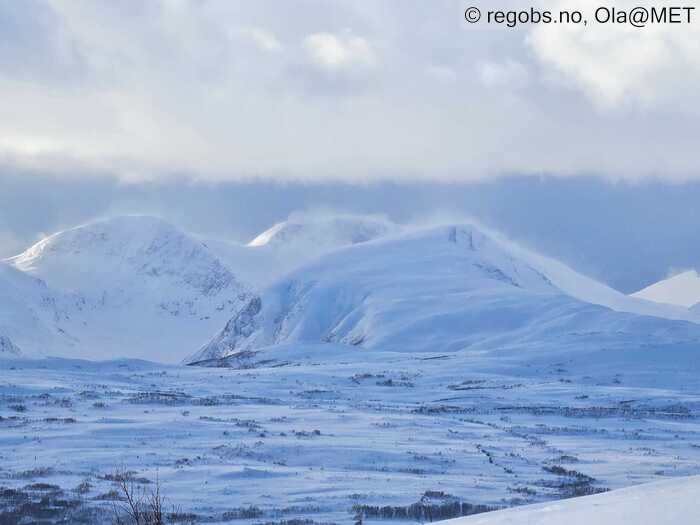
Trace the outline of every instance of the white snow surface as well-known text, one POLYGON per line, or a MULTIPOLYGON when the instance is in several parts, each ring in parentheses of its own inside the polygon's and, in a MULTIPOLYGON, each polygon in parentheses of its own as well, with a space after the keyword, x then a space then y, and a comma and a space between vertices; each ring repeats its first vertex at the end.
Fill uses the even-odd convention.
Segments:
POLYGON ((519 507, 467 517, 458 518, 439 522, 443 525, 617 525, 623 524, 646 525, 697 525, 700 514, 700 499, 698 495, 700 488, 700 475, 686 478, 651 483, 617 490, 606 493, 554 502, 519 507))
MULTIPOLYGON (((499 355, 459 353, 358 352, 355 347, 327 343, 312 345, 282 345, 230 359, 227 368, 182 367, 135 361, 94 362, 62 359, 0 359, 0 520, 4 509, 4 488, 31 492, 33 482, 62 487, 64 499, 78 497, 74 490, 86 481, 88 487, 79 496, 83 504, 100 508, 102 520, 87 521, 92 525, 113 523, 108 493, 115 488, 109 476, 117 469, 132 471, 136 479, 160 480, 168 502, 196 515, 195 523, 228 523, 242 509, 255 507, 260 514, 234 523, 251 525, 297 519, 325 523, 353 523, 353 505, 407 509, 418 503, 441 505, 457 502, 499 508, 542 502, 665 479, 700 474, 700 364, 696 344, 617 349, 597 348, 564 355, 554 352, 514 362, 499 355)), ((367 525, 387 523, 367 515, 367 525)), ((416 516, 407 523, 430 521, 416 516)), ((82 523, 68 518, 60 523, 82 523)))
POLYGON ((175 363, 200 345, 249 299, 252 294, 236 278, 230 270, 200 242, 156 217, 126 216, 92 223, 51 235, 2 265, 0 307, 4 313, 0 327, 27 355, 55 355, 96 359, 116 357, 137 357, 175 363))
POLYGON ((560 350, 588 345, 619 346, 700 341, 700 316, 683 308, 653 303, 625 295, 581 275, 562 264, 527 251, 473 225, 439 227, 402 234, 337 250, 308 264, 271 285, 230 320, 221 332, 190 359, 199 361, 283 343, 337 342, 367 349, 397 351, 485 351, 510 348, 526 348, 528 352, 560 350))
POLYGON ((700 276, 696 270, 689 270, 653 284, 631 295, 633 296, 655 302, 682 306, 688 308, 700 303, 700 276))
POLYGON ((4 353, 19 354, 21 350, 36 348, 63 348, 70 343, 70 338, 55 328, 56 324, 65 319, 62 312, 79 308, 81 303, 77 298, 54 292, 41 280, 24 273, 7 264, 0 262, 0 340, 0 354, 4 353))

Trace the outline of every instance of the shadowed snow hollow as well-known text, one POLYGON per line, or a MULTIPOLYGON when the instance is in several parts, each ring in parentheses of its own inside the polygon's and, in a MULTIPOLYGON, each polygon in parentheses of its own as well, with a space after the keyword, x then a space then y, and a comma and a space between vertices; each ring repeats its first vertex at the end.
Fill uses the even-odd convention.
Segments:
POLYGON ((255 298, 208 344, 192 357, 192 361, 211 359, 282 343, 307 343, 330 342, 391 351, 448 352, 466 349, 487 350, 526 346, 532 352, 586 345, 592 348, 608 345, 626 346, 672 342, 700 341, 700 326, 693 323, 670 321, 666 319, 695 320, 688 310, 662 306, 629 297, 581 275, 561 264, 528 252, 472 226, 451 226, 410 233, 401 236, 357 245, 328 254, 296 271, 267 289, 259 298, 255 298))
MULTIPOLYGON (((228 268, 201 243, 161 220, 153 217, 127 216, 93 223, 57 233, 43 240, 7 262, 25 274, 45 281, 53 297, 70 297, 71 301, 63 301, 49 327, 58 339, 68 339, 68 348, 60 342, 39 349, 35 343, 30 345, 35 352, 93 358, 132 357, 180 361, 194 345, 201 344, 232 315, 248 302, 251 295, 237 280, 228 268)), ((30 301, 36 309, 38 300, 30 301)))

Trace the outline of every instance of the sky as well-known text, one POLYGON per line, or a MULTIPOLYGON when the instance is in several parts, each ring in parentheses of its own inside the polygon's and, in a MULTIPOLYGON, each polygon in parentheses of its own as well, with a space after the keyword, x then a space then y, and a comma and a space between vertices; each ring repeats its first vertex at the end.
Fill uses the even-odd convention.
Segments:
MULTIPOLYGON (((695 149, 700 126, 700 24, 662 25, 638 29, 623 25, 522 25, 514 28, 464 21, 465 0, 388 0, 384 1, 300 0, 293 2, 265 0, 125 0, 1 0, 0 9, 0 155, 25 166, 117 173, 119 177, 138 180, 181 174, 211 180, 238 180, 259 176, 281 180, 327 180, 360 181, 384 179, 474 180, 513 173, 553 173, 566 176, 593 172, 613 177, 636 178, 654 176, 683 179, 699 177, 695 149)), ((598 0, 532 0, 535 7, 551 9, 573 6, 591 17, 598 0)), ((483 10, 530 7, 517 0, 469 0, 483 10)), ((618 0, 618 8, 645 2, 618 0)))
MULTIPOLYGON (((203 235, 246 240, 297 210, 329 210, 384 214, 398 222, 473 217, 532 247, 625 291, 632 291, 676 271, 700 265, 697 206, 700 201, 700 172, 697 155, 700 126, 700 12, 693 24, 652 26, 639 29, 620 24, 498 26, 464 21, 464 8, 530 9, 517 0, 392 0, 372 1, 314 0, 162 0, 113 2, 105 0, 0 0, 0 257, 14 254, 49 232, 118 213, 152 213, 203 235)), ((600 2, 592 0, 531 0, 533 9, 579 9, 589 19, 600 2)), ((618 0, 617 8, 656 4, 618 0)))

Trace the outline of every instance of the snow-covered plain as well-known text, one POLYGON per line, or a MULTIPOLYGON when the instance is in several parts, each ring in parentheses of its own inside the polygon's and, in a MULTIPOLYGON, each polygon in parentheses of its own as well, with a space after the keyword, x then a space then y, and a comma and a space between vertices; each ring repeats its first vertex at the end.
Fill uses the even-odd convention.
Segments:
POLYGON ((0 524, 24 514, 32 519, 76 523, 111 523, 115 472, 122 471, 147 491, 156 477, 181 522, 302 525, 352 522, 360 512, 367 523, 387 519, 418 522, 595 493, 668 478, 700 474, 700 312, 629 297, 471 224, 408 231, 373 220, 344 218, 307 226, 301 221, 275 226, 248 246, 201 241, 153 218, 131 217, 99 222, 52 236, 0 267, 0 524), (247 265, 275 268, 271 285, 239 277, 256 273, 247 265), (112 358, 136 356, 172 362, 190 355, 201 367, 112 358), (35 350, 65 358, 28 359, 35 350), (316 247, 306 260, 279 254, 303 254, 311 244, 316 247), (70 360, 64 357, 86 356, 103 361, 70 360))
POLYGON ((347 524, 353 518, 353 505, 364 505, 367 523, 383 512, 399 513, 422 500, 437 519, 444 505, 455 502, 503 507, 562 498, 673 477, 700 474, 700 362, 688 358, 691 348, 649 350, 629 360, 634 350, 614 352, 592 351, 564 360, 541 357, 518 367, 495 358, 467 354, 369 353, 338 345, 279 347, 270 351, 273 361, 256 367, 254 355, 238 369, 165 366, 133 361, 99 363, 65 360, 19 360, 3 363, 0 390, 0 486, 30 493, 63 489, 63 498, 78 497, 87 505, 110 509, 111 474, 118 469, 133 470, 135 479, 159 479, 170 502, 196 517, 195 522, 217 523, 248 515, 241 523, 277 522, 295 518, 347 524))

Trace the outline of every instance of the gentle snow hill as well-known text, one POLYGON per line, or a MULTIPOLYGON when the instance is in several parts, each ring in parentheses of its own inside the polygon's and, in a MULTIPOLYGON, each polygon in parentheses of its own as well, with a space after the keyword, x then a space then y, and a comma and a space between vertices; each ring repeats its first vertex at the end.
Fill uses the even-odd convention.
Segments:
POLYGON ((700 325, 676 320, 699 320, 697 316, 684 309, 659 305, 627 296, 583 276, 561 264, 529 252, 473 226, 450 226, 430 229, 359 244, 325 255, 270 286, 260 297, 252 298, 212 341, 190 359, 195 362, 285 343, 332 342, 372 349, 406 352, 451 352, 466 349, 483 351, 516 347, 532 352, 574 349, 617 348, 700 342, 700 325))
POLYGON ((286 221, 276 224, 245 245, 223 240, 207 240, 203 241, 215 254, 229 265, 243 281, 263 288, 282 276, 321 255, 343 247, 363 243, 399 232, 402 227, 382 219, 353 215, 303 215, 293 215, 286 221))
POLYGON ((599 525, 618 525, 623 524, 646 525, 698 525, 700 515, 700 500, 697 496, 700 490, 700 477, 696 476, 640 485, 591 496, 580 497, 554 502, 512 508, 478 515, 439 522, 444 525, 599 525))
POLYGON ((670 304, 682 306, 688 308, 700 303, 700 275, 694 270, 690 270, 660 281, 632 294, 632 296, 660 303, 670 304))
MULTIPOLYGON (((49 341, 40 345, 30 337, 25 321, 13 324, 28 344, 16 343, 32 353, 88 358, 134 357, 175 362, 181 360, 192 348, 202 344, 253 296, 223 263, 200 242, 160 219, 142 216, 125 216, 92 223, 51 235, 6 262, 27 276, 44 281, 48 296, 71 298, 57 304, 53 332, 70 340, 70 349, 49 341)), ((40 294, 34 293, 25 302, 35 311, 44 301, 40 294)))

